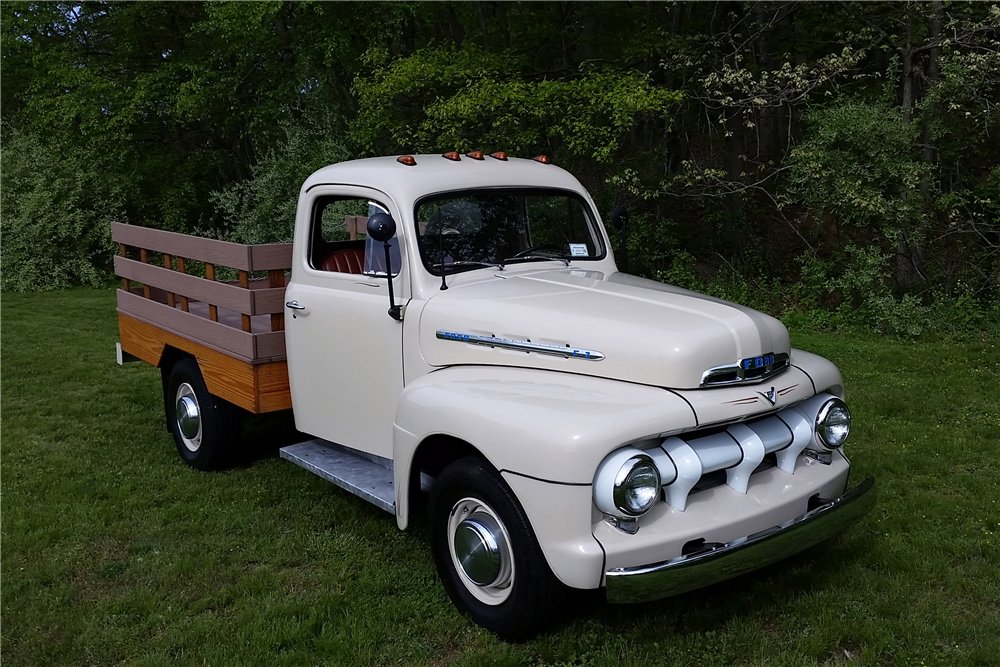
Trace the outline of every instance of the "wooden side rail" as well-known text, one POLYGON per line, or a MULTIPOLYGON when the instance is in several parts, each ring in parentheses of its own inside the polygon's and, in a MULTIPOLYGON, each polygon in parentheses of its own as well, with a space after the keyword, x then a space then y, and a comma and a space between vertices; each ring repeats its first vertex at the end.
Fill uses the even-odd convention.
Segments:
POLYGON ((200 261, 210 264, 230 267, 245 271, 256 271, 285 270, 291 268, 292 254, 292 244, 247 245, 119 223, 111 223, 112 239, 121 246, 130 246, 200 261))
POLYGON ((252 364, 284 358, 284 311, 285 271, 291 267, 292 244, 246 245, 112 222, 112 239, 119 244, 120 255, 114 258, 115 272, 124 280, 118 296, 118 309, 120 313, 193 340, 252 364), (216 282, 216 265, 230 267, 238 270, 238 283, 216 282), (205 278, 186 273, 186 260, 202 261, 205 266, 205 278), (149 252, 163 253, 163 266, 150 264, 149 252), (250 281, 250 272, 267 272, 267 280, 250 281), (139 249, 139 261, 128 257, 129 247, 139 249), (132 282, 141 283, 141 292, 132 289, 132 282), (227 313, 220 321, 220 309, 227 313))
POLYGON ((180 294, 190 299, 201 301, 249 315, 272 314, 283 314, 284 286, 276 288, 250 289, 248 280, 245 286, 214 281, 119 256, 114 257, 115 273, 124 279, 161 288, 170 294, 180 294))

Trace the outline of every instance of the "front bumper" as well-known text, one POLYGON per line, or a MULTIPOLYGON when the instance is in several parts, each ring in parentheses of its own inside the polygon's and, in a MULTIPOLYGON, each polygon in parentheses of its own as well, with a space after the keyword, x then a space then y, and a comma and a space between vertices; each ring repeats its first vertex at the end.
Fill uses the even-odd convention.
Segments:
POLYGON ((636 603, 664 598, 723 581, 778 561, 813 546, 854 524, 873 508, 876 497, 874 478, 868 477, 859 486, 843 495, 780 525, 727 543, 708 551, 680 557, 659 563, 634 567, 613 568, 606 571, 606 592, 610 603, 636 603))

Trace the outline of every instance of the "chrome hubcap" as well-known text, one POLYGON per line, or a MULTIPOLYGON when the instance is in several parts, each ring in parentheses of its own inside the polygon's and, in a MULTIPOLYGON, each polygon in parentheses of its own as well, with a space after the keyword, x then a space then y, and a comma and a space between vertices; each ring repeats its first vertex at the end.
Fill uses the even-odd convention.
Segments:
POLYGON ((514 576, 513 567, 513 555, 506 530, 496 513, 487 505, 475 498, 465 498, 456 503, 452 510, 449 521, 450 547, 452 559, 465 586, 476 598, 487 604, 499 605, 509 597, 514 576))
POLYGON ((501 561, 499 541, 503 539, 498 525, 490 516, 482 512, 477 512, 460 523, 456 530, 454 545, 456 556, 466 575, 477 585, 486 586, 493 584, 500 573, 501 561))
POLYGON ((202 437, 202 423, 199 405, 193 389, 188 383, 182 383, 177 390, 175 409, 177 429, 183 443, 189 451, 197 451, 200 446, 202 437))

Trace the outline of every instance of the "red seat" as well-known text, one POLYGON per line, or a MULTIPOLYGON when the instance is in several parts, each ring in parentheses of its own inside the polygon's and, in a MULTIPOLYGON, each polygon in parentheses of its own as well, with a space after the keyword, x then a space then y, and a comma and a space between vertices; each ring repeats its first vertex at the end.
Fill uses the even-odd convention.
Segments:
POLYGON ((326 255, 320 263, 319 269, 326 271, 356 274, 363 274, 365 255, 363 248, 349 248, 347 249, 338 249, 326 255))

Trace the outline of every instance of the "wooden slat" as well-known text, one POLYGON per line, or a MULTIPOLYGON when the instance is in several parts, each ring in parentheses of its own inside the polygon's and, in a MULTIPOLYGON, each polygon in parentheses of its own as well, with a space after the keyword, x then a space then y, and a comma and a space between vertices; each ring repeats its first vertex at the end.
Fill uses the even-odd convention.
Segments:
MULTIPOLYGON (((284 294, 285 278, 283 270, 277 269, 268 271, 268 284, 271 289, 265 290, 269 294, 281 292, 276 304, 279 310, 261 310, 256 312, 271 312, 271 331, 284 331, 284 306, 282 302, 284 301, 284 294)), ((262 291, 255 293, 255 309, 259 305, 257 302, 258 296, 262 291)))
POLYGON ((142 321, 120 313, 119 318, 120 338, 123 350, 155 366, 159 366, 166 346, 170 346, 196 356, 210 392, 256 414, 292 408, 286 361, 277 361, 254 365, 248 364, 217 351, 142 321))
MULTIPOLYGON (((148 264, 148 250, 144 248, 140 248, 140 262, 143 264, 148 264)), ((150 285, 143 283, 143 294, 146 299, 152 298, 151 297, 150 285)))
MULTIPOLYGON (((242 289, 247 290, 250 288, 249 275, 248 271, 241 270, 239 273, 239 285, 242 289)), ((251 332, 252 328, 250 315, 243 313, 241 315, 241 329, 246 332, 251 332)))
MULTIPOLYGON (((206 319, 190 313, 186 313, 161 303, 119 290, 117 294, 118 300, 118 311, 163 328, 179 336, 192 339, 248 362, 254 361, 254 335, 206 319)), ((282 338, 281 346, 272 343, 264 347, 269 351, 281 350, 280 354, 270 354, 269 357, 283 356, 283 332, 279 332, 282 338)))
MULTIPOLYGON (((209 263, 245 270, 252 270, 250 258, 250 246, 229 242, 119 223, 112 223, 112 238, 116 242, 209 263)), ((262 257, 266 258, 268 253, 262 252, 262 257)))
POLYGON ((116 274, 175 293, 180 294, 184 297, 220 306, 237 312, 251 314, 266 314, 274 311, 264 311, 258 312, 254 310, 254 292, 235 285, 207 280, 203 278, 119 257, 114 257, 114 266, 116 274))
MULTIPOLYGON (((243 331, 252 332, 252 326, 251 315, 242 312, 241 317, 241 327, 243 331)), ((242 289, 250 290, 249 272, 241 270, 239 273, 239 284, 242 289)))
MULTIPOLYGON (((172 256, 168 254, 164 254, 164 263, 165 267, 172 272, 173 270, 173 265, 172 256)), ((175 307, 176 303, 175 295, 172 291, 168 291, 167 296, 169 306, 175 307)))
MULTIPOLYGON (((181 274, 186 274, 186 267, 185 258, 181 257, 177 257, 177 271, 181 274)), ((181 309, 185 312, 189 312, 189 300, 187 296, 181 296, 181 309)))
POLYGON ((367 234, 367 222, 369 218, 366 216, 361 216, 345 215, 345 229, 347 230, 350 240, 357 240, 360 233, 361 234, 367 234))
POLYGON ((290 269, 292 265, 292 244, 287 243, 283 244, 269 244, 248 246, 250 250, 250 271, 265 271, 290 269))
POLYGON ((119 313, 119 331, 122 350, 156 367, 160 366, 165 346, 164 335, 169 335, 161 330, 119 313))
MULTIPOLYGON (((250 314, 255 315, 269 314, 276 315, 283 318, 285 287, 276 288, 256 289, 251 291, 252 297, 252 310, 250 314)), ((272 330, 280 330, 274 328, 272 325, 272 330)))
POLYGON ((289 381, 286 361, 258 365, 254 367, 256 373, 259 411, 263 413, 292 408, 289 381))
MULTIPOLYGON (((215 266, 211 263, 205 263, 206 278, 210 281, 215 281, 215 266)), ((209 306, 209 319, 214 322, 218 322, 218 310, 217 305, 210 303, 209 306)))
MULTIPOLYGON (((123 278, 122 283, 122 288, 126 291, 131 291, 131 283, 127 278, 123 278)), ((119 244, 120 252, 120 257, 127 257, 127 247, 124 243, 119 244)))
POLYGON ((259 359, 281 357, 286 354, 285 341, 285 335, 284 331, 253 334, 255 358, 259 359))
POLYGON ((254 413, 260 411, 255 367, 251 365, 149 324, 120 313, 119 318, 119 330, 122 350, 158 367, 167 345, 194 355, 197 360, 209 392, 254 413))

